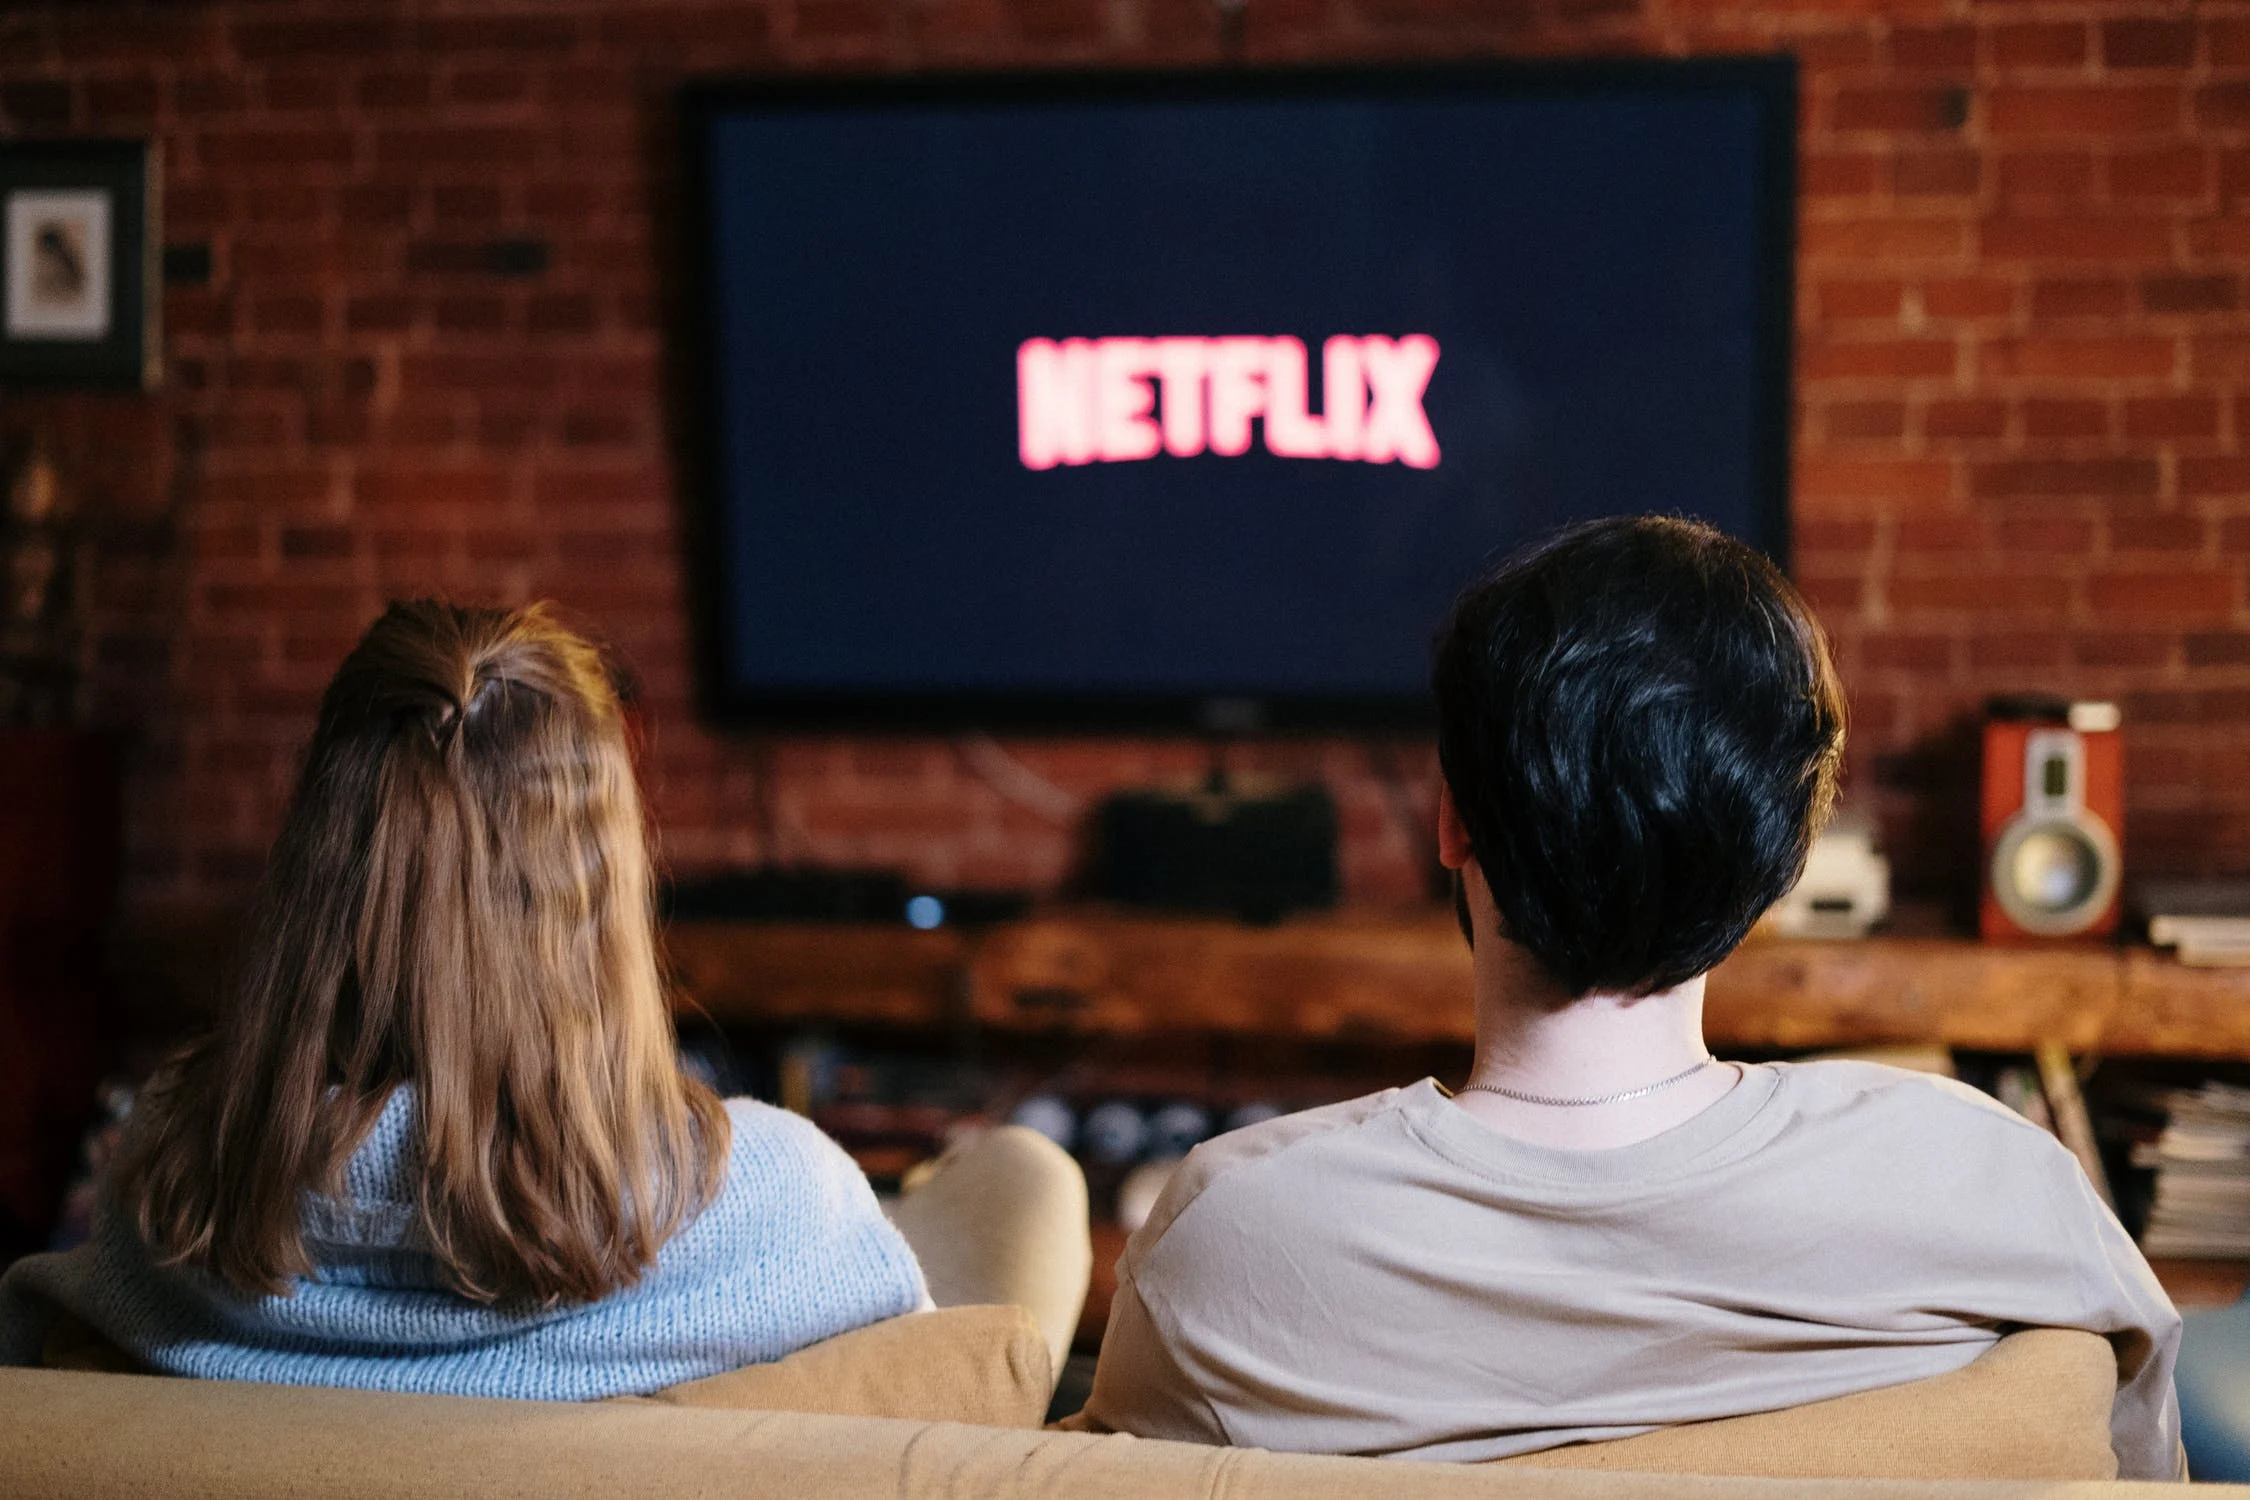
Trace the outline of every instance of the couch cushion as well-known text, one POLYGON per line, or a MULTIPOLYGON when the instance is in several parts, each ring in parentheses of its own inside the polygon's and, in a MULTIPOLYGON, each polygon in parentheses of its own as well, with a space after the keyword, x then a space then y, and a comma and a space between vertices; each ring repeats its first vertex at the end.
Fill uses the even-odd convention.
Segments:
MULTIPOLYGON (((909 1314, 835 1336, 773 1362, 745 1367, 624 1401, 650 1401, 673 1405, 890 1417, 1008 1427, 1036 1427, 1043 1420, 1053 1385, 1047 1344, 1036 1321, 1020 1306, 962 1306, 909 1314)), ((49 1369, 115 1373, 154 1373, 71 1314, 54 1317, 43 1340, 42 1363, 49 1369)))
POLYGON ((822 1415, 692 1409, 652 1402, 575 1405, 406 1395, 43 1370, 0 1369, 0 1496, 89 1500, 470 1500, 752 1500, 958 1500, 997 1495, 1023 1500, 1689 1500, 2161 1500, 2177 1490, 2129 1484, 1968 1482, 1907 1487, 1877 1481, 1740 1479, 1310 1457, 1132 1439, 822 1415))
POLYGON ((1014 1304, 946 1308, 889 1319, 823 1341, 781 1359, 678 1385, 641 1400, 671 1405, 949 1421, 997 1427, 1037 1427, 1043 1419, 1053 1385, 1047 1343, 1035 1319, 1014 1304))
POLYGON ((2115 1355, 2106 1339, 2076 1330, 2036 1329, 2009 1335, 1968 1366, 1950 1374, 1768 1413, 1673 1427, 1603 1443, 1574 1445, 1500 1460, 1502 1464, 1558 1468, 1784 1477, 2110 1479, 2117 1473, 2108 1424, 2116 1387, 2115 1355))

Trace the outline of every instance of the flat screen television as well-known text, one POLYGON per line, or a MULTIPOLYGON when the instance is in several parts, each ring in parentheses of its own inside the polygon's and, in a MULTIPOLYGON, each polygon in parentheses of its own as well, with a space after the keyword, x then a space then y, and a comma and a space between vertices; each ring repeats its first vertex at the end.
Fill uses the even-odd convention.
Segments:
POLYGON ((707 699, 722 722, 1016 728, 1408 728, 1425 721, 1428 644, 1451 596, 1497 553, 1576 518, 1652 510, 1700 516, 1786 560, 1795 71, 1777 58, 1505 65, 1386 71, 1036 76, 746 84, 692 89, 686 115, 704 507, 698 537, 707 699))

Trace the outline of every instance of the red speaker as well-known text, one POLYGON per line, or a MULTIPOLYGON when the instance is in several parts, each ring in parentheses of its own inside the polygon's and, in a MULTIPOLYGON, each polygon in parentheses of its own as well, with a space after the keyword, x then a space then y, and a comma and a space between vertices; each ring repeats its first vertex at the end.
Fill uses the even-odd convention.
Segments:
POLYGON ((1996 703, 1984 728, 1982 794, 1984 868, 1979 927, 1987 942, 2102 936, 2115 932, 2119 921, 2124 797, 2119 716, 2114 704, 2011 700, 1996 703))

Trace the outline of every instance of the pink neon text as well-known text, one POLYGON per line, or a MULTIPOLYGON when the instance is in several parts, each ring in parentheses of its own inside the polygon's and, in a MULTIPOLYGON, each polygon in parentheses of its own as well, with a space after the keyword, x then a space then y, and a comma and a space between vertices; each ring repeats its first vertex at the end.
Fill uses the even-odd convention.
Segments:
POLYGON ((1438 344, 1425 334, 1400 337, 1336 335, 1322 349, 1323 413, 1310 412, 1308 352, 1295 337, 1028 339, 1018 349, 1019 453, 1027 469, 1148 459, 1161 452, 1185 458, 1207 451, 1233 457, 1249 451, 1254 419, 1261 421, 1264 448, 1277 457, 1392 462, 1425 469, 1437 466, 1441 454, 1422 401, 1439 356, 1438 344))

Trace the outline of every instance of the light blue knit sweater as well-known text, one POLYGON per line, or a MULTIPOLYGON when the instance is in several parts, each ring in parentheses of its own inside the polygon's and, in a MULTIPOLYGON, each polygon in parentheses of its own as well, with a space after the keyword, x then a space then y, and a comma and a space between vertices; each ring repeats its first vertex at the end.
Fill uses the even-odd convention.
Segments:
POLYGON ((160 1370, 195 1377, 548 1400, 584 1400, 652 1390, 782 1356, 826 1337, 925 1305, 924 1281, 912 1252, 883 1216, 865 1178, 839 1147, 799 1116, 747 1100, 729 1102, 734 1139, 723 1188, 711 1205, 670 1240, 640 1284, 592 1304, 531 1312, 473 1305, 446 1290, 415 1235, 412 1096, 401 1089, 346 1167, 346 1199, 309 1198, 304 1223, 318 1273, 295 1283, 292 1295, 242 1299, 201 1277, 154 1267, 134 1232, 110 1213, 99 1214, 91 1242, 68 1253, 27 1257, 0 1276, 0 1364, 37 1364, 44 1331, 55 1309, 67 1309, 122 1349, 160 1370))

